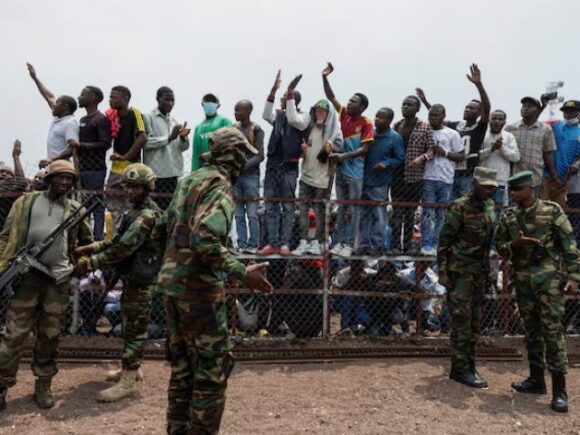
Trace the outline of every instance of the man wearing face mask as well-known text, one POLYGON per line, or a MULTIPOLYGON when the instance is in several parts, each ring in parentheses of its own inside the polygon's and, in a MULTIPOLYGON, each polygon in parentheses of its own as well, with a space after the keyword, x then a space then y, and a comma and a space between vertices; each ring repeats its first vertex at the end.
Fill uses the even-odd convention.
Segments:
MULTIPOLYGON (((553 154, 553 158, 558 180, 557 183, 547 182, 550 173, 545 168, 541 195, 542 199, 546 199, 557 202, 560 206, 564 207, 566 203, 566 191, 569 184, 572 191, 576 191, 580 192, 577 174, 580 155, 580 126, 579 122, 580 110, 580 101, 576 100, 567 100, 560 109, 563 113, 564 120, 552 123, 552 129, 556 142, 557 149, 553 154)), ((578 207, 578 202, 574 202, 573 208, 578 207)), ((577 220, 576 216, 572 215, 573 220, 577 220)))
POLYGON ((209 140, 211 133, 223 127, 228 127, 232 125, 231 120, 217 113, 220 106, 219 98, 211 92, 203 96, 201 104, 205 114, 205 120, 195 127, 192 145, 192 172, 202 167, 205 159, 209 150, 209 140))

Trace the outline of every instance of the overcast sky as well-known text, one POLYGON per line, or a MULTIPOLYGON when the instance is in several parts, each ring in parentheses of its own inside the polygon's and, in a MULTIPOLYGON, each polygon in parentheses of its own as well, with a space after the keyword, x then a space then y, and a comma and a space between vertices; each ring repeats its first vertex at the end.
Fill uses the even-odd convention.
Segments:
MULTIPOLYGON (((576 0, 399 1, 377 0, 247 0, 243 1, 63 0, 0 0, 0 41, 2 64, 0 119, 0 160, 11 163, 11 148, 14 138, 22 139, 27 172, 33 171, 33 163, 46 155, 46 138, 52 114, 26 72, 26 61, 35 65, 39 78, 57 95, 68 94, 76 98, 85 84, 97 85, 107 94, 113 85, 124 84, 133 92, 132 105, 146 113, 155 107, 155 89, 168 84, 176 93, 175 117, 193 126, 202 119, 201 96, 210 90, 221 97, 221 113, 232 118, 234 102, 244 97, 254 101, 254 119, 260 120, 264 102, 278 68, 282 69, 284 87, 295 74, 305 74, 298 88, 302 92, 304 109, 323 97, 320 72, 328 59, 336 65, 331 81, 339 100, 344 103, 353 92, 367 93, 371 104, 366 114, 372 118, 377 108, 390 105, 400 118, 400 101, 421 85, 430 101, 446 104, 449 120, 461 119, 464 104, 478 96, 473 85, 464 78, 472 61, 478 63, 493 107, 508 111, 508 122, 519 119, 519 100, 526 95, 540 96, 548 81, 563 80, 565 97, 580 98, 578 66, 580 1, 576 0)), ((80 108, 76 113, 78 119, 85 113, 80 108)), ((107 97, 100 108, 108 107, 107 97)), ((419 117, 427 118, 424 108, 419 117)))

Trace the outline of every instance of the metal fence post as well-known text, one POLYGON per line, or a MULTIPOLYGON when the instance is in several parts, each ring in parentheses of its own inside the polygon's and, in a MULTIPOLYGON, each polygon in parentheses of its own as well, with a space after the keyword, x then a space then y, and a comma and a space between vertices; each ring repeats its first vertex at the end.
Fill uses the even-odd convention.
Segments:
POLYGON ((71 335, 75 335, 78 331, 79 325, 79 317, 80 305, 79 301, 80 295, 80 283, 79 279, 75 277, 71 279, 71 286, 73 290, 72 318, 71 320, 70 331, 71 335))
POLYGON ((322 330, 322 338, 325 339, 329 338, 329 300, 330 278, 330 242, 329 244, 330 236, 330 219, 331 215, 330 210, 331 205, 330 203, 330 199, 324 198, 325 213, 324 226, 324 248, 323 255, 324 253, 323 264, 323 297, 322 330))

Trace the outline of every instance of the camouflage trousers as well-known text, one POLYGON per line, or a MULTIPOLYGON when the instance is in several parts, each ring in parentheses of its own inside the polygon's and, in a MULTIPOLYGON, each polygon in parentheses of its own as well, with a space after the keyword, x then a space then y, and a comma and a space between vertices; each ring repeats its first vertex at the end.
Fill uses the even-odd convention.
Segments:
POLYGON ((121 310, 122 328, 124 343, 124 347, 122 357, 122 368, 128 370, 137 370, 142 364, 148 333, 148 323, 151 311, 152 301, 154 286, 138 286, 133 284, 129 281, 127 286, 123 291, 121 299, 121 310))
POLYGON ((165 296, 165 302, 167 321, 167 358, 171 365, 171 376, 168 389, 167 434, 218 434, 225 405, 225 395, 228 379, 234 364, 231 351, 231 345, 228 339, 226 302, 206 302, 186 300, 165 296))
POLYGON ((450 342, 452 350, 452 369, 463 370, 468 369, 470 364, 475 362, 475 354, 476 344, 481 332, 481 310, 485 286, 484 273, 478 274, 467 273, 449 272, 450 288, 448 293, 449 309, 451 318, 450 323, 450 342))
POLYGON ((524 324, 526 345, 529 364, 543 368, 547 366, 550 371, 566 373, 567 369, 567 361, 566 342, 563 323, 565 312, 565 299, 560 286, 559 275, 551 276, 539 283, 533 282, 528 274, 516 274, 515 281, 516 295, 519 312, 524 324))
POLYGON ((6 330, 4 335, 0 337, 0 387, 11 387, 15 384, 20 358, 24 343, 31 330, 35 330, 36 338, 33 360, 31 365, 33 373, 38 377, 53 377, 58 371, 56 360, 58 343, 63 321, 69 304, 70 287, 68 283, 59 285, 47 283, 47 279, 32 272, 25 276, 15 290, 8 309, 6 320, 6 330))

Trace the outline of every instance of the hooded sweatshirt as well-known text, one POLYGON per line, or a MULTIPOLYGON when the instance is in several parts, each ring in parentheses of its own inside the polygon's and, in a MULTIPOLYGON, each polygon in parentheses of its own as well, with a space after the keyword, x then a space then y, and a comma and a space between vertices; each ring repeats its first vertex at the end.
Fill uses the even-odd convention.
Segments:
POLYGON ((325 124, 321 126, 316 124, 315 111, 316 106, 311 109, 311 129, 308 141, 309 147, 303 157, 302 164, 302 174, 301 181, 310 186, 327 190, 329 181, 329 161, 326 155, 325 163, 318 158, 325 154, 324 150, 326 142, 329 141, 333 144, 333 151, 341 151, 343 147, 343 138, 336 111, 325 100, 321 100, 318 104, 325 101, 329 109, 325 124))

